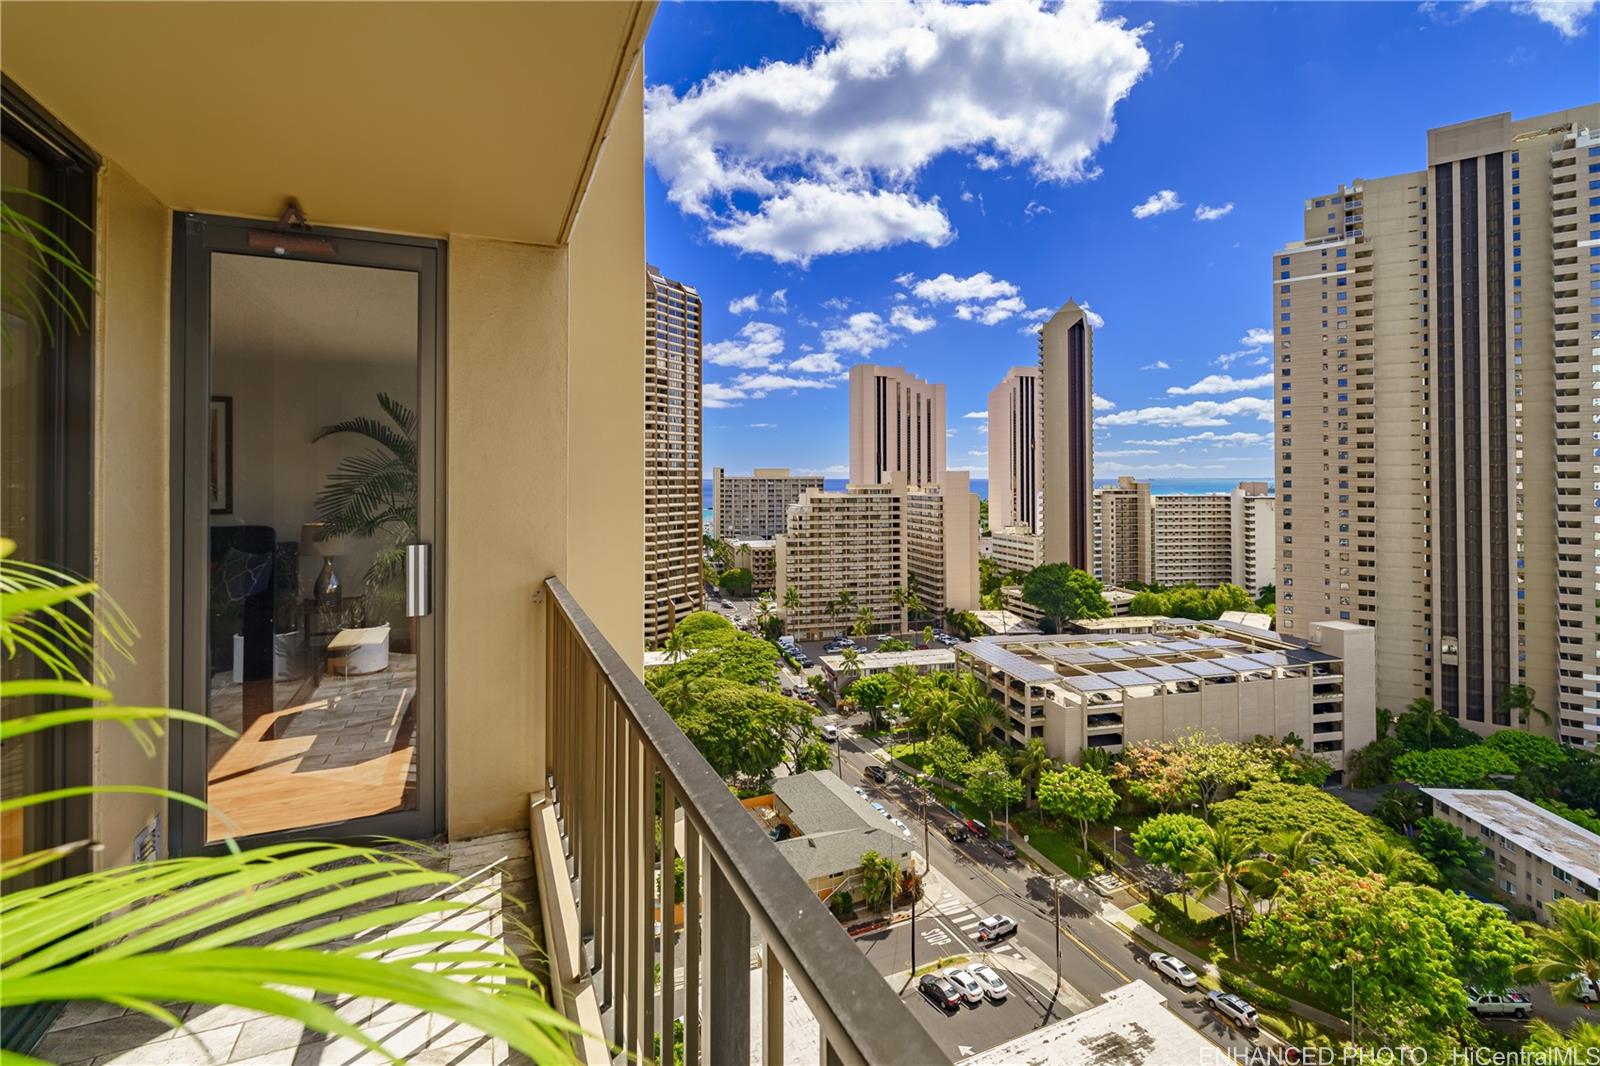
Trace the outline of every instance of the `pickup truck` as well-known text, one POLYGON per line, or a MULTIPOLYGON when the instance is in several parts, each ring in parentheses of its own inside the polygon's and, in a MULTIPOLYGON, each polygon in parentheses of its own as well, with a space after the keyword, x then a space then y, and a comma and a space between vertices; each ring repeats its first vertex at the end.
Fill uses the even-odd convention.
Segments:
POLYGON ((1479 1017, 1512 1017, 1523 1020, 1532 1014, 1533 1005, 1530 998, 1523 993, 1512 991, 1497 993, 1486 993, 1470 987, 1466 990, 1468 998, 1468 1010, 1479 1017))

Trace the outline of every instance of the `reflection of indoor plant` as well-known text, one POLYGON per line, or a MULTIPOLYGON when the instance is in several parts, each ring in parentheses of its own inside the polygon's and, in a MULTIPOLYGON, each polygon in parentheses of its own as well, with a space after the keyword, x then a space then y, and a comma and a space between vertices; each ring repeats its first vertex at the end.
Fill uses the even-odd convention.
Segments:
POLYGON ((405 566, 405 545, 417 539, 418 504, 417 417, 407 406, 383 392, 376 399, 389 421, 359 416, 324 427, 312 438, 315 442, 342 433, 364 438, 376 446, 341 459, 316 499, 317 516, 325 526, 325 536, 349 536, 378 540, 378 548, 364 579, 367 617, 383 616, 383 608, 399 601, 398 590, 405 566))

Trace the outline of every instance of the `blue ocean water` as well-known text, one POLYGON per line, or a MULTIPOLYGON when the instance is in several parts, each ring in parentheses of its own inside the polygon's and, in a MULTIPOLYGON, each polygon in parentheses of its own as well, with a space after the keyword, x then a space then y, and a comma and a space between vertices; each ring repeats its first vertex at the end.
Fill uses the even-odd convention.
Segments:
MULTIPOLYGON (((1153 477, 1150 481, 1152 494, 1192 495, 1230 492, 1241 480, 1266 480, 1270 490, 1272 479, 1225 478, 1163 479, 1153 477)), ((703 507, 706 520, 710 520, 712 501, 712 481, 707 479, 703 481, 703 507)), ((988 478, 973 478, 970 483, 972 490, 982 499, 988 499, 988 478)), ((824 488, 831 491, 843 490, 847 484, 847 478, 825 478, 824 488)), ((1116 478, 1100 478, 1096 480, 1096 487, 1115 484, 1116 478)))

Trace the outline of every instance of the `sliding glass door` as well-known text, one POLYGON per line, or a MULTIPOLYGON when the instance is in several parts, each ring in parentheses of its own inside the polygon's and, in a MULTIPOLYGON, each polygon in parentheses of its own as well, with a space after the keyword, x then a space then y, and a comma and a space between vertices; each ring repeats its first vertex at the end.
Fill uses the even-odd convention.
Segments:
POLYGON ((434 531, 435 374, 438 360, 439 245, 197 217, 180 218, 179 300, 182 435, 181 583, 183 630, 180 665, 185 707, 200 708, 228 732, 185 729, 177 765, 184 791, 205 796, 211 811, 180 814, 181 846, 214 845, 226 836, 429 834, 438 827, 437 631, 430 608, 434 531))

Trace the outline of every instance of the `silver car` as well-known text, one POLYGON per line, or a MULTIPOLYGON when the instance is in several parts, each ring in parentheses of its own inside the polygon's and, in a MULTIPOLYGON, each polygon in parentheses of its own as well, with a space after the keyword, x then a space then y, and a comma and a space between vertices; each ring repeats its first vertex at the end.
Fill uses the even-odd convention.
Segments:
POLYGON ((1005 982, 994 969, 984 963, 976 963, 967 967, 967 971, 979 984, 988 998, 996 1002, 1004 1001, 1009 996, 1009 989, 1005 982))
POLYGON ((944 971, 944 975, 960 992, 968 1004, 981 1004, 985 997, 984 991, 978 981, 964 969, 957 967, 953 967, 944 971))
POLYGON ((1214 991, 1208 994, 1207 1000, 1212 1009, 1229 1021, 1245 1029, 1253 1031, 1259 1029, 1259 1021, 1256 1009, 1241 997, 1231 992, 1214 991))

